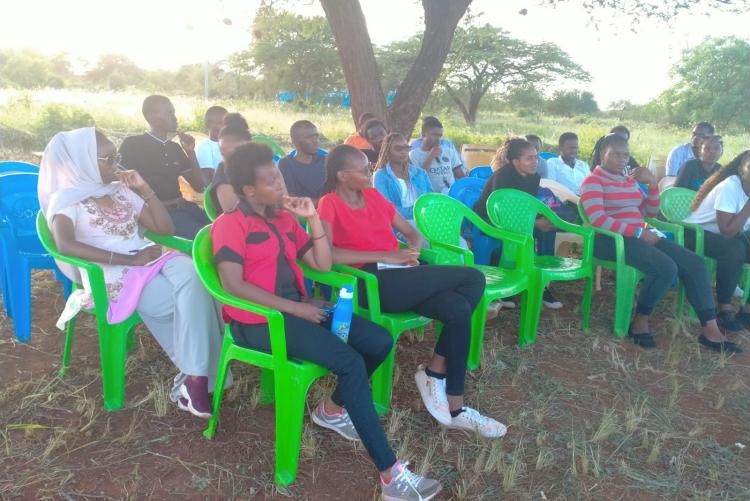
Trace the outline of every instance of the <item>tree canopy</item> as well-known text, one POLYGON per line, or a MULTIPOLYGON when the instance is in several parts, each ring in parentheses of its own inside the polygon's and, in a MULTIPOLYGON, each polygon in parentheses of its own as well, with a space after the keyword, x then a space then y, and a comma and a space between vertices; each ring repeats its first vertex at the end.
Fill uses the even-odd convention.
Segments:
POLYGON ((697 46, 684 52, 682 58, 673 68, 673 74, 679 80, 672 88, 663 93, 659 100, 671 122, 680 125, 684 125, 705 120, 713 122, 724 128, 728 126, 738 126, 745 129, 750 128, 750 45, 748 41, 733 37, 709 39, 697 46))
POLYGON ((461 112, 467 124, 475 123, 481 100, 489 92, 507 92, 513 88, 535 86, 543 88, 551 88, 555 83, 568 80, 579 83, 588 82, 590 78, 588 73, 555 44, 551 43, 532 44, 510 37, 507 32, 499 28, 486 24, 482 26, 472 26, 457 29, 453 43, 447 57, 439 85, 444 88, 461 112))

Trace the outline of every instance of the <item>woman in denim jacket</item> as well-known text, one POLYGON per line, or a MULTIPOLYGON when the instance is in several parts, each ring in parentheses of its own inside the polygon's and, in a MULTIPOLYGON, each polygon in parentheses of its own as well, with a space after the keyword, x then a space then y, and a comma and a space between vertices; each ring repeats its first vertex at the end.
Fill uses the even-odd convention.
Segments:
POLYGON ((432 185, 426 172, 418 166, 411 163, 409 159, 410 148, 404 136, 398 133, 389 133, 384 140, 381 148, 381 152, 375 167, 374 186, 383 196, 394 204, 398 212, 413 226, 413 207, 416 200, 422 194, 432 192, 432 185))

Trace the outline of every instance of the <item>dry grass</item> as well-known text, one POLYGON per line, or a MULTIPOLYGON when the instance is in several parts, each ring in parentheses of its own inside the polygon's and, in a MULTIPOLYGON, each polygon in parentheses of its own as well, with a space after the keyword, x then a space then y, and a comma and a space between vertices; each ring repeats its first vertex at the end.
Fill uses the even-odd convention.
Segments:
MULTIPOLYGON (((696 325, 669 320, 670 297, 658 313, 659 349, 647 352, 613 338, 608 330, 613 299, 607 289, 594 298, 591 335, 583 335, 572 307, 556 313, 543 312, 538 343, 520 350, 514 343, 516 312, 503 312, 496 324, 488 326, 482 368, 467 377, 467 402, 509 425, 508 436, 495 441, 441 429, 422 408, 410 373, 427 357, 435 335, 429 328, 423 340, 405 335, 399 344, 397 363, 400 369, 392 412, 382 420, 392 447, 419 472, 438 477, 445 486, 441 499, 750 499, 750 460, 748 451, 734 444, 750 445, 749 356, 721 357, 696 348, 696 325)), ((149 336, 141 333, 128 363, 127 408, 114 414, 102 410, 97 344, 92 321, 83 319, 74 346, 74 363, 65 381, 55 376, 63 338, 52 328, 54 313, 63 306, 46 273, 36 277, 35 304, 50 305, 44 318, 37 311, 33 343, 22 346, 7 336, 12 325, 0 312, 0 365, 4 381, 0 391, 0 499, 164 499, 178 496, 190 499, 377 499, 376 475, 362 446, 353 445, 307 421, 302 438, 298 481, 286 489, 273 484, 273 407, 260 404, 258 370, 235 364, 235 386, 226 393, 220 429, 212 442, 200 435, 204 424, 177 410, 167 397, 174 369, 149 336)), ((332 391, 334 382, 330 377, 313 386, 308 401, 309 409, 332 391)), ((567 306, 577 304, 580 290, 575 283, 556 287, 567 306)), ((745 334, 739 341, 750 347, 745 334)))

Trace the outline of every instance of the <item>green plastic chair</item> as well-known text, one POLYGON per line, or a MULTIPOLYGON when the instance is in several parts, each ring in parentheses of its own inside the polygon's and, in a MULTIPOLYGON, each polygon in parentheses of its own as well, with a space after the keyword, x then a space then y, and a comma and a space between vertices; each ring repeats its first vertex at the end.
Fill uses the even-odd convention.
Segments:
POLYGON ((217 209, 214 204, 213 198, 211 195, 214 186, 210 185, 204 190, 203 197, 203 207, 206 214, 210 221, 214 222, 220 213, 217 209))
MULTIPOLYGON (((555 256, 534 256, 535 287, 541 301, 544 289, 551 281, 585 280, 584 291, 581 304, 582 330, 587 333, 590 328, 590 314, 594 275, 593 254, 594 232, 590 229, 564 221, 536 197, 515 189, 501 189, 493 192, 487 201, 487 213, 493 225, 505 230, 529 235, 533 234, 535 221, 538 215, 545 217, 560 230, 580 236, 583 242, 581 259, 568 258, 555 256)), ((510 256, 505 254, 508 246, 504 246, 500 265, 506 266, 510 256)))
POLYGON ((252 141, 254 142, 268 145, 273 151, 277 155, 280 157, 286 156, 286 153, 276 140, 269 136, 264 134, 258 133, 252 133, 253 138, 252 141))
MULTIPOLYGON (((625 337, 628 333, 633 311, 637 285, 644 276, 639 270, 626 264, 625 260, 624 241, 624 235, 601 228, 592 225, 580 201, 578 207, 579 214, 585 226, 593 228, 595 234, 605 235, 614 239, 616 254, 616 261, 605 260, 594 257, 593 262, 594 266, 598 266, 615 271, 616 280, 615 299, 615 310, 613 330, 616 337, 625 337)), ((645 221, 652 226, 663 231, 674 233, 675 241, 680 245, 684 245, 684 232, 680 226, 644 216, 645 221)), ((678 291, 676 311, 678 317, 682 317, 684 292, 681 284, 678 291)))
MULTIPOLYGON (((673 187, 666 190, 661 194, 660 203, 660 209, 665 218, 670 222, 694 231, 696 244, 695 249, 696 254, 704 257, 709 272, 712 277, 716 269, 716 261, 709 257, 705 256, 704 250, 705 240, 705 231, 699 224, 689 223, 684 221, 691 213, 690 207, 697 192, 686 188, 677 187, 673 187)), ((742 276, 740 280, 743 290, 743 304, 745 304, 750 296, 750 265, 744 264, 742 276)))
MULTIPOLYGON (((109 411, 119 410, 124 407, 125 385, 125 368, 127 353, 133 344, 135 327, 142 321, 136 312, 120 324, 111 324, 106 321, 109 302, 103 271, 100 265, 82 259, 64 255, 59 252, 43 213, 40 211, 37 216, 36 226, 40 240, 47 252, 57 260, 85 270, 89 278, 94 304, 93 310, 82 310, 95 316, 99 338, 104 408, 109 411)), ((178 237, 159 235, 146 231, 146 237, 154 242, 190 255, 193 242, 178 237)), ((75 317, 67 323, 62 362, 58 374, 62 379, 67 374, 70 364, 72 345, 76 321, 75 317)), ((82 289, 82 284, 73 282, 73 290, 82 289)))
POLYGON ((538 310, 541 305, 541 293, 535 294, 533 276, 533 240, 531 236, 499 229, 488 224, 467 206, 455 199, 442 194, 428 193, 419 197, 415 203, 414 212, 415 222, 419 230, 430 243, 430 252, 424 254, 428 262, 435 265, 463 265, 475 268, 484 274, 486 281, 484 296, 472 315, 471 343, 467 365, 472 370, 479 367, 484 338, 487 308, 491 302, 506 297, 522 294, 518 333, 518 345, 530 344, 535 339, 538 322, 538 310), (511 251, 517 264, 514 268, 507 268, 475 264, 473 252, 459 246, 462 224, 466 219, 486 235, 509 244, 515 244, 511 251))
MULTIPOLYGON (((234 342, 229 326, 225 329, 213 399, 213 412, 203 436, 212 440, 218 426, 224 385, 229 364, 235 360, 261 368, 261 404, 275 403, 275 481, 282 485, 289 485, 296 479, 306 397, 312 383, 330 372, 326 369, 314 363, 287 358, 284 319, 279 311, 244 300, 230 294, 222 287, 214 259, 209 227, 205 227, 197 235, 193 246, 194 265, 202 282, 210 294, 223 304, 243 309, 265 317, 268 321, 271 344, 271 353, 241 347, 234 342)), ((355 277, 334 273, 322 273, 303 266, 305 276, 321 283, 325 283, 337 290, 345 285, 356 287, 355 277)))
POLYGON ((365 318, 381 326, 391 334, 393 341, 393 347, 388 356, 373 374, 371 380, 374 406, 379 415, 385 415, 390 408, 392 397, 392 383, 395 360, 396 344, 401 334, 408 330, 422 328, 433 320, 412 312, 394 313, 385 313, 381 311, 379 285, 375 275, 360 269, 344 265, 334 265, 334 271, 353 276, 361 280, 365 287, 365 291, 368 304, 366 308, 361 305, 358 306, 359 314, 365 318))

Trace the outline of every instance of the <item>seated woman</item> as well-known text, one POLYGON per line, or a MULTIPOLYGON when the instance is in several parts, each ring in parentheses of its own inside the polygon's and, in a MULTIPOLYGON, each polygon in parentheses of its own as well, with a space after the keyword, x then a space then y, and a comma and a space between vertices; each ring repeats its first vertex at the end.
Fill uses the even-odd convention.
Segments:
POLYGON ((721 166, 718 162, 723 152, 723 144, 721 136, 717 135, 711 135, 704 138, 698 151, 698 158, 690 160, 683 165, 676 178, 674 186, 679 187, 687 188, 695 191, 699 190, 707 179, 720 170, 721 166))
POLYGON ((383 141, 379 158, 375 165, 374 184, 376 189, 387 199, 391 202, 402 217, 414 227, 413 208, 416 199, 422 194, 432 192, 432 185, 428 175, 423 169, 411 163, 409 157, 410 147, 403 135, 396 133, 389 133, 383 141))
POLYGON ((446 427, 477 432, 486 437, 500 437, 507 431, 504 425, 464 405, 464 383, 471 331, 471 316, 483 295, 485 283, 484 274, 473 268, 450 266, 419 266, 418 257, 423 238, 370 183, 371 176, 367 157, 360 150, 348 145, 340 145, 329 153, 326 166, 327 174, 324 194, 319 203, 319 213, 333 246, 333 262, 362 268, 376 276, 379 283, 382 312, 393 313, 411 311, 442 322, 443 328, 431 360, 427 366, 419 366, 415 378, 424 404, 434 418, 446 427), (393 228, 405 236, 410 249, 400 249, 393 228))
MULTIPOLYGON (((115 145, 95 128, 84 128, 55 135, 45 150, 40 167, 38 192, 41 205, 60 253, 101 264, 110 301, 108 320, 113 323, 121 322, 137 311, 146 326, 179 370, 170 397, 183 409, 203 418, 210 418, 211 406, 208 393, 213 389, 222 342, 223 326, 218 306, 203 288, 189 257, 175 252, 162 255, 160 246, 151 245, 140 235, 143 228, 165 235, 175 234, 172 220, 163 205, 137 171, 122 169, 115 145)), ((67 265, 64 270, 73 280, 82 281, 77 271, 67 265)), ((88 289, 88 280, 84 277, 83 284, 88 289)))
MULTIPOLYGON (((319 271, 329 271, 331 266, 331 248, 311 198, 287 198, 281 173, 275 164, 272 151, 267 145, 247 143, 237 147, 227 160, 227 174, 239 201, 237 208, 225 213, 213 224, 211 233, 221 284, 231 294, 280 311, 284 315, 287 356, 316 363, 332 371, 337 377, 338 385, 331 398, 321 402, 312 413, 313 422, 338 433, 347 440, 361 440, 380 473, 383 498, 393 500, 431 499, 441 488, 439 482, 424 478, 408 470, 405 463, 397 461, 378 419, 367 380, 391 351, 392 340, 388 332, 377 325, 357 316, 352 317, 348 341, 344 342, 330 331, 330 319, 326 319, 324 309, 306 299, 302 273, 296 259, 319 271), (308 221, 311 239, 295 218, 304 217, 308 221)), ((264 318, 238 308, 224 306, 223 311, 237 344, 270 353, 271 347, 267 322, 264 318)))
POLYGON ((219 148, 224 160, 218 166, 209 189, 215 207, 218 213, 226 212, 235 208, 238 202, 238 199, 227 179, 225 161, 238 145, 252 140, 252 138, 247 121, 238 113, 227 113, 224 118, 224 125, 219 133, 219 148))
MULTIPOLYGON (((590 166, 594 168, 601 165, 601 143, 605 136, 601 136, 597 141, 594 146, 591 159, 590 166)), ((630 137, 630 132, 628 128, 622 125, 619 125, 612 128, 609 132, 611 134, 616 134, 620 135, 629 141, 630 137)), ((641 165, 631 155, 625 168, 628 173, 641 165)))
MULTIPOLYGON (((536 198, 538 194, 541 178, 536 171, 538 157, 536 147, 524 138, 508 138, 497 151, 492 161, 491 166, 494 172, 486 184, 482 193, 473 208, 478 215, 489 222, 486 205, 487 201, 492 193, 499 189, 514 189, 525 192, 536 198)), ((547 218, 540 216, 535 220, 534 236, 538 255, 547 256, 553 256, 555 252, 556 228, 547 218)), ((545 307, 552 309, 562 308, 563 303, 557 299, 548 287, 543 292, 543 303, 545 307)))
MULTIPOLYGON (((750 305, 744 305, 741 312, 735 318, 731 303, 734 291, 742 273, 744 264, 750 261, 750 243, 747 232, 750 228, 750 205, 747 193, 750 193, 750 149, 736 157, 723 169, 711 176, 698 191, 691 207, 692 213, 684 222, 702 225, 704 231, 704 254, 716 260, 716 292, 719 311, 717 318, 720 327, 730 331, 737 331, 750 326, 750 305)), ((695 234, 691 231, 686 231, 686 245, 694 249, 695 243, 695 234)), ((691 161, 685 164, 678 176, 683 175, 691 161)))
MULTIPOLYGON (((602 162, 582 184, 581 202, 588 218, 593 226, 624 235, 625 260, 627 264, 639 270, 646 275, 640 288, 635 316, 630 327, 630 335, 635 343, 645 348, 652 348, 656 346, 649 327, 649 319, 658 301, 664 296, 677 276, 684 283, 688 301, 696 312, 702 326, 702 333, 698 339, 699 343, 714 351, 741 352, 740 348, 721 333, 716 321, 716 311, 709 276, 702 257, 646 228, 643 214, 656 217, 659 206, 659 195, 658 184, 654 176, 645 168, 636 168, 629 177, 623 174, 629 158, 628 142, 621 135, 609 134, 601 142, 602 162), (647 197, 638 185, 639 181, 649 186, 647 197)), ((596 235, 594 253, 596 257, 607 260, 616 260, 614 240, 608 236, 596 235)))

